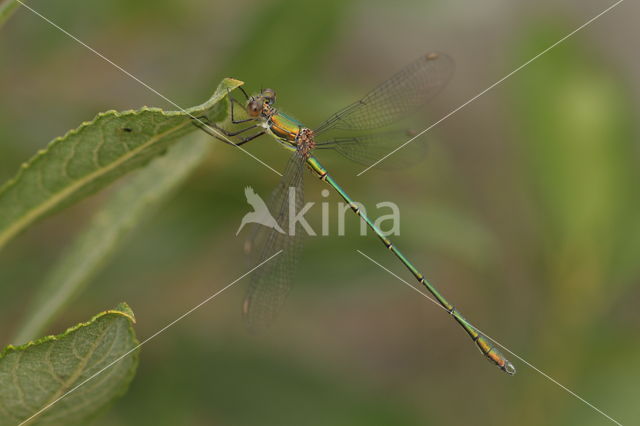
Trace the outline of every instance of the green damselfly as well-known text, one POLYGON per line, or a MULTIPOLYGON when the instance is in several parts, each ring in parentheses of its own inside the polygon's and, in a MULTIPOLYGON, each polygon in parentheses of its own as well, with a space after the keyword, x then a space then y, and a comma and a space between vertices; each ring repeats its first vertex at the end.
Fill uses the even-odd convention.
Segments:
MULTIPOLYGON (((399 139, 392 133, 377 133, 376 130, 389 126, 417 109, 438 93, 451 77, 454 62, 446 55, 441 53, 430 53, 417 59, 374 89, 361 99, 332 115, 317 128, 311 129, 274 108, 276 96, 272 89, 266 89, 251 97, 240 87, 247 100, 244 106, 231 97, 231 120, 234 124, 253 123, 238 131, 231 132, 213 124, 209 124, 228 137, 237 137, 254 129, 254 134, 240 138, 234 145, 241 145, 266 134, 273 137, 292 153, 280 183, 273 193, 269 202, 269 210, 283 229, 289 229, 289 195, 294 193, 297 212, 301 206, 303 198, 303 173, 305 164, 318 177, 327 183, 376 234, 382 242, 468 334, 486 357, 506 373, 515 374, 515 368, 489 339, 460 314, 382 232, 332 177, 313 154, 315 149, 333 149, 349 159, 365 164, 375 163, 385 152, 384 148, 399 139), (239 104, 248 118, 235 119, 234 104, 239 104), (343 136, 323 138, 331 131, 343 131, 343 136)), ((275 229, 257 226, 251 240, 252 261, 256 265, 279 251, 284 251, 253 274, 243 307, 244 317, 252 328, 264 326, 273 320, 290 290, 296 262, 301 249, 301 232, 283 233, 275 229)), ((209 128, 199 125, 206 132, 224 142, 229 143, 209 128)))

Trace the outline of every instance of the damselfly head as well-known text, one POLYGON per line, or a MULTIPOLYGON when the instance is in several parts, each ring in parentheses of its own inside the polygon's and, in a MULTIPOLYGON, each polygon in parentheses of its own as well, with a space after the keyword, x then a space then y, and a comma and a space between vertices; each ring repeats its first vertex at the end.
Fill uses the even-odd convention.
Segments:
POLYGON ((266 117, 270 115, 273 111, 272 104, 275 103, 275 99, 276 95, 274 89, 262 89, 259 95, 251 96, 248 100, 246 109, 249 116, 256 118, 260 116, 261 114, 266 117))
POLYGON ((247 109, 247 114, 251 117, 257 117, 261 114, 265 100, 262 96, 252 96, 248 101, 246 111, 247 109))

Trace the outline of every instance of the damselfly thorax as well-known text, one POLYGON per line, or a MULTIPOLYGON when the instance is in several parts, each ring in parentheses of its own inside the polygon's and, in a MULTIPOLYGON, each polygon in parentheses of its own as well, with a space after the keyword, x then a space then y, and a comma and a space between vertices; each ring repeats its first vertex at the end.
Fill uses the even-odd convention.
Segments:
POLYGON ((313 130, 304 126, 295 119, 275 109, 271 104, 264 102, 261 117, 261 126, 271 135, 289 150, 297 150, 306 158, 315 147, 314 134, 313 130))

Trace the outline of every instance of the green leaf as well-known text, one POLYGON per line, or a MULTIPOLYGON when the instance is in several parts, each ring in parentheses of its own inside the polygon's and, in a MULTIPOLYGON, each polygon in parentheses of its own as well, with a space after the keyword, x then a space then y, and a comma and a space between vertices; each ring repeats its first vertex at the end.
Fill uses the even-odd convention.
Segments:
POLYGON ((184 112, 168 112, 155 108, 144 108, 140 110, 120 112, 110 111, 99 114, 92 122, 85 123, 66 135, 53 141, 49 146, 23 165, 17 175, 0 189, 0 248, 16 235, 41 218, 67 206, 101 189, 126 173, 145 164, 154 157, 164 152, 177 139, 197 129, 192 124, 191 115, 196 117, 205 115, 213 122, 225 119, 225 104, 218 104, 229 92, 243 83, 233 79, 224 79, 207 103, 189 109, 184 112))
POLYGON ((135 321, 132 310, 123 303, 114 309, 100 313, 88 322, 79 324, 56 336, 49 336, 18 347, 8 346, 0 355, 0 426, 17 424, 28 419, 70 391, 73 391, 39 414, 30 424, 45 425, 65 425, 82 424, 102 410, 112 401, 125 393, 135 373, 138 362, 137 340, 132 325, 135 321), (102 370, 106 369, 93 379, 88 380, 102 370), (130 356, 126 356, 130 351, 134 351, 130 356))
POLYGON ((173 146, 166 155, 155 160, 148 166, 139 171, 110 197, 93 218, 85 230, 76 240, 61 258, 49 275, 33 303, 25 315, 26 321, 14 341, 24 342, 40 334, 53 318, 81 292, 92 278, 104 266, 134 228, 160 207, 163 203, 200 163, 207 157, 211 144, 208 136, 198 133, 173 146))
POLYGON ((18 1, 12 0, 0 0, 0 28, 4 24, 15 11, 19 5, 18 1))

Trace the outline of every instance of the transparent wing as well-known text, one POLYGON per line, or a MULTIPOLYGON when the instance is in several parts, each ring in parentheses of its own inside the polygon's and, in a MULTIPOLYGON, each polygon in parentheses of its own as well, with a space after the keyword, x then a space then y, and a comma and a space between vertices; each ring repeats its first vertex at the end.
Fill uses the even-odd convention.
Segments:
POLYGON ((391 132, 375 133, 365 135, 336 137, 325 141, 319 141, 315 149, 336 151, 346 158, 357 163, 368 166, 372 165, 398 148, 403 147, 375 166, 376 168, 392 170, 412 166, 423 160, 427 152, 427 143, 424 135, 405 145, 404 144, 416 136, 412 131, 389 131, 391 132))
POLYGON ((299 254, 302 248, 302 231, 299 226, 295 227, 293 235, 289 233, 289 198, 295 196, 291 202, 297 213, 304 203, 303 194, 303 176, 305 160, 303 156, 296 152, 291 157, 279 184, 273 192, 267 206, 273 218, 283 232, 275 228, 256 224, 251 238, 246 247, 252 267, 260 263, 282 250, 282 253, 263 265, 252 274, 250 282, 243 305, 243 315, 246 323, 250 330, 259 331, 267 327, 272 323, 287 297, 292 284, 292 278, 299 254))
POLYGON ((453 60, 447 55, 440 53, 429 53, 412 62, 403 69, 381 84, 360 100, 346 107, 330 117, 315 130, 316 134, 331 129, 356 130, 375 129, 389 125, 420 107, 436 95, 449 80, 454 68, 453 60))

